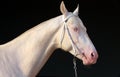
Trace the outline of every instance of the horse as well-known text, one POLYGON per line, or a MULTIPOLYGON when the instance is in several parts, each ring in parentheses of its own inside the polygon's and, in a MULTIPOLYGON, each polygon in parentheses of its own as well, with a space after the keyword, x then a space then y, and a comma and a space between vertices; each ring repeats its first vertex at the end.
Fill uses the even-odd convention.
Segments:
POLYGON ((67 52, 68 52, 77 58, 81 60, 82 60, 83 64, 86 65, 94 64, 97 62, 98 54, 95 47, 94 46, 87 33, 86 28, 81 20, 78 15, 79 9, 79 5, 73 12, 69 12, 66 8, 64 2, 62 1, 60 6, 60 10, 62 14, 58 16, 41 23, 34 27, 26 31, 25 32, 14 39, 4 44, 0 45, 0 77, 35 77, 47 61, 50 56, 55 50, 56 49, 60 48, 67 52))

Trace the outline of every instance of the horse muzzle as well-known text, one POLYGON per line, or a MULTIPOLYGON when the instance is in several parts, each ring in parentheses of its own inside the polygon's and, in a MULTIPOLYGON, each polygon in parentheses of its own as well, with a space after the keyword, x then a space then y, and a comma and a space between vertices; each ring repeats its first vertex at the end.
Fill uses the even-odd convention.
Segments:
POLYGON ((97 61, 98 57, 98 53, 95 51, 91 52, 89 54, 83 53, 83 57, 81 58, 83 62, 84 65, 88 65, 95 64, 97 61))

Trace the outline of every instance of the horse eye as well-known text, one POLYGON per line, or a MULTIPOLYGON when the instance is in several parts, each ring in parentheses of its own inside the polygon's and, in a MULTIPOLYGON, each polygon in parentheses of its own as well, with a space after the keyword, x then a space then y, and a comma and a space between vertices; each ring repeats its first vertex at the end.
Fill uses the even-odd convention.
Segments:
POLYGON ((78 32, 78 28, 76 26, 74 29, 75 32, 78 32))

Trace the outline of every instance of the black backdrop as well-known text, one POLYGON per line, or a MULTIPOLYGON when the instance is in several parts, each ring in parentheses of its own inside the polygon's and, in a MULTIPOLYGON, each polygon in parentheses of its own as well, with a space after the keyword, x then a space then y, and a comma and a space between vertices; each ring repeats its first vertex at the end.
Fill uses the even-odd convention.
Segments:
MULTIPOLYGON (((119 16, 120 4, 118 0, 65 0, 66 7, 67 7, 69 11, 73 11, 76 7, 78 3, 80 7, 79 10, 79 15, 87 29, 88 33, 96 48, 98 50, 99 56, 98 62, 94 65, 90 66, 84 66, 80 60, 77 60, 78 74, 79 77, 120 77, 120 56, 119 58, 120 52, 120 48, 119 50, 120 42, 120 33, 119 29, 120 23, 119 16)), ((61 0, 53 0, 25 1, 18 0, 14 1, 10 0, 8 1, 4 1, 0 2, 0 44, 2 44, 7 42, 13 39, 25 31, 42 22, 53 17, 57 16, 61 14, 59 8, 59 6, 61 2, 61 0)), ((53 54, 43 68, 36 77, 43 77, 41 76, 48 77, 74 77, 74 73, 72 61, 73 56, 71 54, 61 51, 63 50, 57 49, 53 54)))

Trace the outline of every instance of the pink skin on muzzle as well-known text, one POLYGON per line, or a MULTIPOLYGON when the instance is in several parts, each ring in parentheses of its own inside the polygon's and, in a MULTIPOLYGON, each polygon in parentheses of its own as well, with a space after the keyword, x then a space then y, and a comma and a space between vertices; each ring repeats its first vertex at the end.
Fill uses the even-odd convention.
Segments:
POLYGON ((88 65, 95 64, 96 63, 98 58, 98 54, 96 50, 94 49, 88 48, 86 48, 82 50, 84 52, 82 53, 83 55, 81 59, 82 60, 84 65, 88 65))

